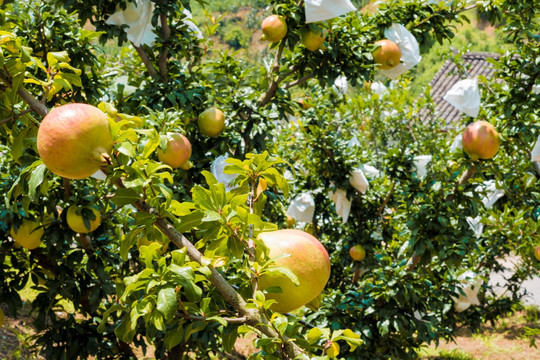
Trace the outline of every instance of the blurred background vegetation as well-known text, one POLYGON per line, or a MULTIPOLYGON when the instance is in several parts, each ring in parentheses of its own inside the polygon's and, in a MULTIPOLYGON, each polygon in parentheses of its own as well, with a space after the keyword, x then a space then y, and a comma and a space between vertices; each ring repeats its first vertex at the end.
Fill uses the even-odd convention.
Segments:
MULTIPOLYGON (((229 50, 238 51, 236 55, 255 65, 260 65, 266 54, 267 43, 260 41, 260 24, 267 14, 264 7, 264 2, 260 0, 218 0, 207 3, 207 14, 198 4, 194 3, 192 9, 194 20, 203 30, 212 24, 212 16, 218 26, 212 39, 217 48, 221 51, 229 50)), ((423 59, 411 72, 411 90, 413 95, 420 95, 445 62, 459 52, 464 53, 469 51, 476 52, 504 52, 506 46, 497 35, 497 27, 489 23, 475 10, 470 10, 463 14, 469 21, 458 27, 456 35, 452 41, 441 44, 436 44, 427 52, 422 52, 423 59)), ((365 0, 352 0, 359 10, 370 4, 365 0)), ((380 76, 379 81, 388 82, 387 78, 380 76)))

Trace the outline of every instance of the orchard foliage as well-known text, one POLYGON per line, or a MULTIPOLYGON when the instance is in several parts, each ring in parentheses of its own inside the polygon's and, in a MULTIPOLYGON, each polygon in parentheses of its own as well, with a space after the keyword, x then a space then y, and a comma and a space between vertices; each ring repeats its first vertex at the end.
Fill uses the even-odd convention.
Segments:
POLYGON ((0 11, 0 190, 5 194, 0 210, 0 302, 15 316, 23 306, 19 292, 29 285, 38 294, 31 304, 38 333, 36 344, 46 358, 135 358, 134 349, 152 346, 155 358, 227 358, 239 336, 249 334, 258 350, 250 359, 299 358, 414 359, 420 346, 452 338, 456 327, 466 325, 474 329, 508 311, 524 296, 518 284, 540 270, 533 251, 540 239, 540 169, 529 154, 540 131, 540 94, 532 90, 540 85, 539 1, 428 2, 417 0, 391 0, 380 3, 376 11, 351 13, 322 23, 306 24, 302 0, 267 0, 260 19, 275 13, 286 18, 288 31, 283 40, 269 45, 262 61, 241 58, 238 53, 213 51, 212 37, 220 27, 219 18, 199 24, 205 35, 201 40, 187 27, 185 9, 190 10, 194 1, 152 0, 155 44, 129 44, 125 27, 106 24, 107 17, 133 1, 85 0, 7 0, 0 11), (405 73, 384 93, 375 93, 368 84, 381 78, 372 59, 373 44, 384 36, 384 29, 395 23, 403 24, 417 39, 422 53, 435 43, 452 39, 466 9, 475 8, 495 23, 512 49, 492 64, 497 71, 493 79, 479 78, 483 104, 477 120, 490 121, 501 135, 501 146, 494 159, 474 161, 460 150, 451 152, 452 141, 473 119, 469 117, 448 125, 434 113, 428 89, 419 99, 410 96, 410 80, 405 73), (305 226, 324 244, 331 257, 331 277, 318 307, 302 308, 291 315, 271 312, 272 301, 257 286, 257 279, 268 271, 280 271, 294 281, 295 276, 285 269, 271 268, 272 259, 255 257, 259 233, 285 227, 285 210, 292 197, 310 191, 316 203, 313 223, 305 226), (66 180, 49 172, 39 157, 35 142, 40 123, 51 108, 73 102, 92 104, 107 114, 114 143, 109 166, 102 168, 105 179, 66 180), (158 160, 158 150, 164 150, 170 132, 186 135, 192 145, 191 169, 172 169, 158 160), (459 276, 471 270, 484 280, 479 293, 480 304, 458 313, 452 300, 464 292, 459 276), (44 233, 40 247, 31 251, 17 246, 9 234, 26 220, 37 221, 44 233), (507 255, 519 256, 521 263, 509 280, 509 292, 499 297, 487 279, 491 273, 503 270, 500 260, 507 255), (226 127, 218 137, 206 137, 197 126, 198 115, 214 105, 225 113, 226 127), (90 234, 77 234, 67 225, 68 207, 77 206, 85 224, 90 224, 99 208, 102 224, 90 234), (368 175, 369 189, 362 195, 348 182, 352 171, 367 164, 379 169, 379 176, 368 175), (325 31, 325 50, 309 51, 301 44, 301 34, 309 29, 325 31), (347 223, 337 212, 328 190, 344 189, 352 206, 347 223), (225 173, 236 177, 227 187, 209 171, 212 161, 223 154, 230 157, 225 173), (482 184, 490 179, 505 195, 490 208, 482 201, 488 193, 482 184), (361 263, 352 261, 348 250, 359 243, 367 252, 361 263), (424 175, 413 164, 417 155, 432 155, 424 175), (332 84, 342 75, 355 88, 344 94, 332 84), (309 95, 314 106, 304 110, 295 99, 309 95), (469 223, 476 217, 484 226, 482 234, 475 233, 469 223))

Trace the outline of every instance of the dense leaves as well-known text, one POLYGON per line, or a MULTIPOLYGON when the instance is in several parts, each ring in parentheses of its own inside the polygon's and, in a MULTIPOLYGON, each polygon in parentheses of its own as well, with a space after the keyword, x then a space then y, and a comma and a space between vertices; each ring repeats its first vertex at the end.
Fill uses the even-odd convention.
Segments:
MULTIPOLYGON (((470 4, 407 0, 387 1, 367 11, 353 12, 330 21, 307 25, 302 1, 282 0, 251 2, 253 18, 274 12, 286 17, 289 30, 284 41, 270 45, 253 58, 218 49, 214 43, 222 16, 200 10, 207 22, 199 25, 205 36, 201 39, 190 29, 185 11, 205 4, 186 1, 152 1, 155 43, 136 46, 128 42, 126 28, 105 23, 112 13, 133 5, 134 1, 6 1, 0 13, 0 147, 0 188, 5 195, 0 208, 0 300, 14 316, 22 307, 21 290, 31 288, 36 295, 31 301, 38 333, 36 345, 46 358, 131 358, 135 347, 153 346, 155 358, 180 358, 189 352, 199 358, 225 358, 239 336, 255 336, 253 359, 299 358, 414 359, 420 346, 451 338, 458 325, 476 327, 510 310, 524 296, 519 284, 540 270, 532 252, 539 239, 540 169, 529 159, 539 131, 540 54, 537 1, 480 1, 473 5, 497 24, 511 48, 496 62, 494 78, 479 78, 483 104, 478 118, 491 122, 501 134, 502 146, 494 160, 474 162, 451 144, 471 118, 447 125, 435 112, 428 90, 416 99, 406 74, 391 83, 376 71, 371 54, 374 44, 391 24, 401 23, 416 37, 423 53, 435 43, 451 39, 470 4), (296 276, 285 268, 270 267, 273 261, 254 252, 265 247, 255 239, 260 232, 285 227, 285 210, 291 199, 308 191, 316 201, 313 223, 293 225, 317 235, 329 252, 333 272, 319 303, 286 315, 271 312, 272 301, 256 285, 256 279, 267 271, 279 272, 296 282, 296 276), (97 178, 69 181, 51 174, 36 152, 36 131, 48 108, 71 102, 94 104, 107 114, 115 144, 109 164, 97 178), (189 166, 174 170, 158 161, 157 148, 164 148, 168 131, 186 134, 193 148, 189 166), (68 228, 65 210, 72 205, 100 209, 102 224, 91 234, 77 234, 68 228), (45 231, 40 248, 29 251, 16 245, 9 233, 26 219, 36 220, 45 231), (196 119, 201 112, 215 105, 226 114, 226 128, 221 135, 210 139, 199 130, 196 119), (459 312, 454 299, 465 294, 463 277, 472 271, 483 281, 479 293, 480 304, 459 312), (500 296, 488 279, 491 273, 505 271, 501 259, 509 256, 520 258, 520 266, 508 279, 508 292, 500 296), (301 44, 301 34, 310 27, 324 30, 325 50, 311 52, 301 44), (363 170, 370 185, 361 193, 350 181, 352 171, 363 170), (347 219, 329 194, 342 190, 351 207, 347 219), (359 243, 366 249, 366 258, 360 263, 349 258, 349 249, 359 243), (228 155, 224 174, 209 171, 213 160, 228 155), (415 164, 421 155, 432 156, 425 171, 415 164), (344 75, 352 88, 345 92, 334 81, 344 75), (374 78, 390 85, 386 92, 374 91, 374 78), (495 203, 486 201, 495 188, 505 192, 495 203), (298 97, 310 97, 313 108, 299 106, 298 97), (235 177, 229 184, 222 183, 226 175, 235 177)), ((235 47, 248 42, 238 30, 225 40, 235 47)), ((223 1, 207 4, 207 11, 223 11, 223 1)))

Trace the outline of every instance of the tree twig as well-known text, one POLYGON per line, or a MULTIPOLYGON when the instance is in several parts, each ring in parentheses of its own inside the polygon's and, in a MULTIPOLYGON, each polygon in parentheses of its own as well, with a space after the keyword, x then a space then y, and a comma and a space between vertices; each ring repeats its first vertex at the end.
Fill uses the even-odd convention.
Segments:
MULTIPOLYGON (((22 86, 16 91, 20 97, 37 113, 43 117, 47 116, 48 108, 38 100, 22 86)), ((10 75, 4 71, 0 71, 0 79, 8 85, 8 86, 12 87, 12 83, 10 75)))
POLYGON ((285 84, 284 84, 283 88, 288 89, 295 86, 301 85, 309 80, 315 76, 314 74, 308 74, 301 78, 285 84))
POLYGON ((29 108, 17 114, 13 115, 13 116, 0 121, 0 126, 10 121, 15 120, 24 115, 34 110, 31 108, 29 108))
POLYGON ((395 189, 396 183, 395 179, 392 184, 391 188, 383 201, 383 202, 379 208, 377 214, 377 216, 381 216, 389 200, 395 189))
MULTIPOLYGON (((182 317, 189 320, 203 321, 207 321, 212 318, 210 318, 206 316, 202 316, 194 315, 187 313, 179 312, 178 311, 177 316, 182 317)), ((244 317, 235 318, 231 318, 219 317, 222 319, 231 324, 243 324, 247 322, 248 318, 244 316, 244 317)))
POLYGON ((455 187, 453 193, 449 195, 446 199, 447 202, 453 201, 456 195, 457 191, 459 187, 460 186, 464 184, 475 174, 476 170, 476 166, 472 165, 465 173, 463 173, 459 181, 455 187))
POLYGON ((132 41, 132 46, 134 47, 146 68, 149 73, 151 77, 155 77, 159 76, 157 71, 153 65, 147 53, 142 46, 136 46, 132 41))
POLYGON ((161 76, 164 82, 167 83, 168 81, 168 69, 167 65, 168 55, 168 47, 167 42, 169 39, 171 34, 171 30, 168 24, 167 17, 163 12, 160 16, 160 20, 162 29, 162 33, 164 41, 162 46, 158 64, 161 76))

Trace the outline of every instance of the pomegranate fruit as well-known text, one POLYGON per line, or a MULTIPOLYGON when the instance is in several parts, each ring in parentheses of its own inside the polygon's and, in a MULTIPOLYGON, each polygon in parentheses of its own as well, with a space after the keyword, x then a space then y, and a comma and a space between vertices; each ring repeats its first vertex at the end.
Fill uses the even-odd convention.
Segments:
POLYGON ((303 231, 288 229, 269 232, 263 232, 257 237, 269 250, 268 256, 275 261, 275 266, 288 268, 296 276, 300 284, 296 285, 286 275, 279 273, 267 273, 260 276, 258 280, 258 286, 262 291, 271 287, 281 287, 282 293, 268 293, 266 297, 278 301, 271 306, 272 310, 283 313, 289 312, 309 303, 321 294, 330 276, 330 261, 328 253, 322 244, 313 236, 303 231))
POLYGON ((167 142, 165 151, 159 148, 157 150, 158 159, 163 163, 173 168, 173 169, 181 167, 185 163, 187 162, 191 155, 192 151, 191 144, 189 140, 183 135, 178 133, 171 133, 167 135, 167 142))
POLYGON ((225 116, 223 112, 215 107, 211 107, 199 115, 198 120, 198 125, 202 133, 207 136, 212 137, 217 137, 223 130, 225 126, 225 116))
POLYGON ((14 239, 15 243, 21 246, 30 250, 38 248, 41 243, 41 240, 44 233, 44 230, 38 222, 32 220, 24 219, 22 223, 16 230, 13 226, 10 231, 10 236, 14 239))
POLYGON ((477 161, 479 159, 492 159, 498 151, 500 144, 500 137, 493 125, 486 121, 481 120, 472 123, 467 126, 463 134, 462 142, 463 150, 470 156, 473 161, 477 161))
POLYGON ((110 162, 110 158, 108 154, 112 149, 113 143, 106 114, 96 107, 85 104, 72 103, 60 106, 50 111, 43 120, 39 128, 37 136, 37 146, 38 152, 46 167, 55 174, 70 179, 82 179, 88 177, 110 162))
POLYGON ((360 261, 364 259, 366 255, 365 249, 361 246, 363 245, 355 245, 349 249, 349 254, 353 260, 358 261, 360 261))
POLYGON ((75 205, 73 205, 68 208, 66 218, 68 226, 75 232, 84 234, 92 232, 98 228, 100 224, 101 220, 101 216, 99 211, 93 208, 89 207, 85 208, 91 210, 94 216, 93 220, 88 217, 88 223, 89 227, 85 224, 82 212, 83 209, 75 205))
POLYGON ((400 63, 401 57, 401 51, 396 43, 387 39, 383 39, 376 42, 375 45, 377 47, 372 54, 374 62, 377 64, 377 67, 383 70, 387 70, 391 69, 395 67, 400 63))
POLYGON ((275 15, 271 15, 264 19, 262 23, 262 29, 263 35, 260 40, 266 40, 272 42, 277 42, 283 39, 286 35, 288 30, 286 22, 284 16, 275 15))
POLYGON ((310 30, 309 30, 301 34, 301 36, 302 42, 307 49, 311 51, 316 51, 323 48, 324 46, 325 37, 323 35, 322 31, 318 31, 318 32, 310 30))

